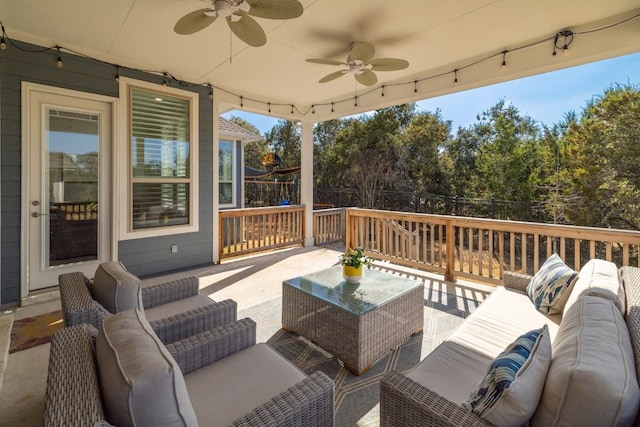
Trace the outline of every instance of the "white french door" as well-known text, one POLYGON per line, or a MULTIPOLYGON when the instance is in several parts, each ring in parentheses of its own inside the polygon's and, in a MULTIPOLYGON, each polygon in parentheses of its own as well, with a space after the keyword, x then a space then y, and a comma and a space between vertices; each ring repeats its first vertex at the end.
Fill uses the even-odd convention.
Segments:
POLYGON ((92 95, 56 89, 23 86, 24 97, 28 104, 25 110, 27 138, 23 143, 23 179, 26 183, 22 209, 23 225, 23 255, 27 257, 23 262, 23 293, 57 285, 58 274, 81 270, 91 278, 99 263, 111 259, 111 158, 113 102, 96 99, 92 95))

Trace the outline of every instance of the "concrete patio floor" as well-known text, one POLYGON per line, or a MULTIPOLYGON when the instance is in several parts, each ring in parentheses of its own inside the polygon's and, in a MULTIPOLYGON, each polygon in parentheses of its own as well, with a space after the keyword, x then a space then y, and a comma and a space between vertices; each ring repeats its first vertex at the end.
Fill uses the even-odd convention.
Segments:
MULTIPOLYGON (((283 280, 313 272, 336 264, 343 247, 330 248, 310 247, 290 249, 267 254, 230 260, 220 264, 172 274, 145 279, 144 284, 160 283, 177 278, 194 275, 199 278, 201 293, 208 295, 214 300, 233 299, 238 303, 238 313, 281 296, 283 280)), ((0 355, 7 362, 0 391, 0 426, 42 426, 49 349, 50 344, 40 346, 7 355, 0 355)), ((461 310, 471 312, 476 308, 468 306, 482 301, 494 287, 460 280, 456 283, 443 282, 441 275, 399 267, 385 262, 376 262, 374 267, 421 280, 425 283, 425 299, 440 298, 442 294, 456 295, 461 310)), ((11 316, 16 320, 61 309, 58 292, 49 292, 50 301, 40 302, 24 307, 19 307, 4 315, 11 316)), ((258 325, 258 341, 262 337, 260 321, 256 318, 258 325)))

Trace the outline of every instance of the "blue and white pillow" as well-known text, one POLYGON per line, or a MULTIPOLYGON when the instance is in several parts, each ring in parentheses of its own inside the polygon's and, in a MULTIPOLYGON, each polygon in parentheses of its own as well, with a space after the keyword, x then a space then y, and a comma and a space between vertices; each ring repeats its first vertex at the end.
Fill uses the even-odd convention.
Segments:
POLYGON ((462 406, 496 425, 505 426, 520 426, 525 423, 533 416, 542 393, 547 374, 551 361, 551 342, 546 325, 539 329, 528 332, 519 337, 502 352, 490 365, 487 373, 476 390, 471 393, 468 401, 464 402, 462 406))
POLYGON ((526 289, 527 294, 533 302, 537 310, 546 314, 552 314, 561 313, 568 299, 574 285, 578 278, 578 273, 566 265, 558 255, 554 253, 545 262, 531 280, 526 289))

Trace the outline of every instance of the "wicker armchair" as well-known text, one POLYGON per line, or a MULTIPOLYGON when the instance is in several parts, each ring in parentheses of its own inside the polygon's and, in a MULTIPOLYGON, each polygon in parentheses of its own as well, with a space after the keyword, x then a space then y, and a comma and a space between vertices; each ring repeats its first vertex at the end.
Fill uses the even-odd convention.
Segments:
MULTIPOLYGON (((52 337, 47 381, 44 417, 45 426, 67 426, 110 425, 105 418, 100 388, 96 352, 96 329, 86 324, 61 329, 52 337)), ((309 376, 264 402, 230 424, 234 426, 334 426, 334 382, 320 371, 309 376)), ((165 346, 177 363, 185 377, 201 375, 209 388, 205 396, 198 396, 197 391, 189 390, 190 399, 205 399, 205 404, 214 396, 220 396, 232 389, 233 385, 209 381, 212 366, 217 360, 230 359, 255 345, 256 323, 249 319, 241 319, 165 346)), ((268 379, 269 365, 261 358, 247 359, 246 352, 242 359, 268 374, 264 381, 275 382, 274 378, 268 379)), ((259 379, 247 378, 252 374, 239 370, 232 373, 235 382, 253 383, 259 379)), ((218 425, 220 421, 200 416, 195 405, 199 426, 218 425)), ((264 344, 257 344, 272 353, 271 358, 282 358, 279 354, 264 344)), ((247 395, 230 396, 241 404, 247 400, 247 395)), ((292 364, 290 369, 297 370, 292 364)))
MULTIPOLYGON (((198 280, 194 277, 186 278, 150 286, 142 286, 142 302, 148 319, 161 341, 166 344, 233 321, 237 320, 237 303, 231 300, 216 302, 203 295, 199 295, 198 280)), ((86 323, 98 329, 104 319, 114 315, 92 297, 92 281, 80 272, 61 274, 58 278, 64 324, 66 327, 86 323)))

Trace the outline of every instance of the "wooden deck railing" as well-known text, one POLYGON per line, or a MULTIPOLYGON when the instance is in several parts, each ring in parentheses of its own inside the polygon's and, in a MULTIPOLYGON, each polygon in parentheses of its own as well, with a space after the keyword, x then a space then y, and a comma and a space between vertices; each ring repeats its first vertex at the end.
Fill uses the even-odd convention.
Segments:
POLYGON ((280 206, 274 207, 239 209, 220 211, 219 232, 219 260, 226 258, 262 251, 290 246, 302 245, 303 239, 304 226, 303 221, 304 206, 280 206))
POLYGON ((335 243, 340 243, 344 244, 345 238, 345 208, 334 208, 330 209, 316 210, 313 213, 313 235, 315 240, 315 244, 319 245, 335 243))
POLYGON ((553 225, 547 224, 422 214, 418 214, 350 208, 346 210, 346 247, 364 247, 369 256, 416 268, 442 273, 447 280, 452 280, 457 276, 499 285, 504 270, 524 272, 534 274, 549 255, 556 251, 569 266, 577 270, 591 258, 600 258, 615 262, 619 266, 640 264, 640 232, 597 228, 553 225))

